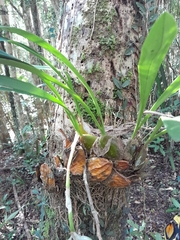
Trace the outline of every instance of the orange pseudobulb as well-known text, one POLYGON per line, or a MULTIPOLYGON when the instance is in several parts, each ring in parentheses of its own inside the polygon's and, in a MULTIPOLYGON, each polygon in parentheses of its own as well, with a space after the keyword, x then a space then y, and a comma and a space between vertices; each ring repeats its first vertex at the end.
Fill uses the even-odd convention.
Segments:
POLYGON ((129 167, 130 166, 128 161, 124 160, 117 160, 115 163, 115 169, 119 171, 124 171, 128 169, 129 167))
POLYGON ((94 181, 100 182, 103 181, 111 174, 113 165, 112 162, 104 158, 100 158, 94 157, 90 159, 89 158, 88 165, 88 170, 91 176, 91 180, 94 181))
POLYGON ((54 161, 56 168, 57 168, 61 167, 62 164, 60 159, 59 156, 54 156, 54 161))
POLYGON ((54 188, 55 186, 55 180, 53 174, 53 173, 49 167, 48 164, 45 163, 41 165, 40 170, 41 176, 40 176, 43 183, 44 183, 45 187, 50 188, 54 188))
POLYGON ((112 177, 111 175, 109 180, 108 178, 106 185, 107 183, 107 186, 111 187, 124 188, 130 185, 131 181, 123 175, 117 172, 113 172, 112 177))
POLYGON ((85 165, 86 161, 86 157, 84 151, 82 147, 78 147, 77 150, 76 156, 74 158, 71 164, 70 169, 71 173, 74 175, 82 175, 83 173, 83 172, 85 165))

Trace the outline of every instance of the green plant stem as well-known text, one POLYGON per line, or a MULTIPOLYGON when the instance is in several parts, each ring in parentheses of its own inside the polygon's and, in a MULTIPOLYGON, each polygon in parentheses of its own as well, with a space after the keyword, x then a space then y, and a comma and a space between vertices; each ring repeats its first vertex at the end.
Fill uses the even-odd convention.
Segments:
POLYGON ((135 128, 134 129, 132 136, 132 138, 136 138, 134 137, 136 136, 138 131, 142 125, 140 124, 141 122, 142 117, 144 109, 141 108, 138 114, 138 116, 135 128))
POLYGON ((165 129, 155 135, 154 136, 151 141, 152 141, 157 138, 163 136, 161 135, 165 135, 167 132, 167 130, 165 129))
POLYGON ((157 133, 162 126, 163 124, 161 119, 159 118, 157 123, 153 131, 150 135, 148 139, 147 139, 145 143, 146 147, 151 141, 152 143, 152 141, 155 137, 156 136, 157 137, 156 133, 157 133))

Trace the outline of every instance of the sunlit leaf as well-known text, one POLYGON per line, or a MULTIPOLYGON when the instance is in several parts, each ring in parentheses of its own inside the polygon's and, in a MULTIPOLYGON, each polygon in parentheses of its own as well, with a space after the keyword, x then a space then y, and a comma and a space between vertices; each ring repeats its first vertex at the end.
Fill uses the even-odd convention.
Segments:
POLYGON ((81 83, 86 89, 91 97, 94 104, 97 112, 97 116, 99 116, 101 123, 101 124, 98 123, 95 116, 93 119, 94 120, 95 120, 97 126, 100 130, 103 135, 105 134, 104 125, 102 116, 101 111, 93 92, 89 86, 86 81, 83 77, 79 72, 68 59, 55 48, 47 42, 41 38, 29 32, 14 27, 4 26, 0 26, 0 29, 6 30, 10 32, 15 33, 29 40, 30 41, 35 43, 48 51, 58 59, 56 60, 60 60, 61 63, 66 65, 77 77, 81 83))
POLYGON ((36 87, 30 83, 21 81, 16 79, 1 75, 0 78, 0 88, 7 91, 14 91, 20 93, 29 95, 40 98, 52 101, 53 102, 60 104, 61 103, 60 100, 59 100, 50 94, 45 91, 41 89, 36 87))
POLYGON ((175 207, 180 209, 180 204, 175 198, 171 198, 172 202, 173 203, 175 207))
POLYGON ((133 138, 137 133, 138 129, 142 126, 141 122, 143 113, 146 107, 147 102, 155 80, 160 66, 168 51, 170 46, 176 35, 177 31, 177 26, 175 21, 173 17, 169 13, 165 12, 158 19, 153 25, 142 47, 141 52, 140 59, 138 65, 138 70, 140 90, 140 107, 137 121, 135 129, 133 134, 133 138))
POLYGON ((161 119, 167 131, 170 136, 175 142, 179 142, 180 140, 180 116, 175 117, 173 118, 162 116, 161 115, 161 119))

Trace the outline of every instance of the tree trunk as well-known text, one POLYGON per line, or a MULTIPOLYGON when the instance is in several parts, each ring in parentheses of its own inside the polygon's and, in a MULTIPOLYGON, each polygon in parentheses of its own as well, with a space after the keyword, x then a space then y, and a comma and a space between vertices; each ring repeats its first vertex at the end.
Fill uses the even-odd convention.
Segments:
MULTIPOLYGON (((6 123, 7 124, 4 120, 6 118, 1 117, 0 122, 0 133, 1 131, 0 138, 0 150, 4 149, 7 145, 11 143, 11 140, 7 127, 6 123)), ((2 102, 1 100, 0 107, 0 116, 4 116, 5 115, 3 109, 2 102)), ((2 96, 1 97, 2 99, 2 96)))
POLYGON ((62 11, 62 7, 61 9, 63 3, 61 3, 65 1, 57 0, 51 0, 51 3, 55 13, 57 20, 59 17, 59 12, 62 11))
MULTIPOLYGON (((116 135, 115 128, 121 123, 135 120, 137 111, 137 77, 136 62, 139 51, 138 47, 139 45, 137 33, 132 27, 136 13, 132 1, 128 0, 113 1, 103 0, 96 1, 82 0, 77 1, 69 1, 64 3, 64 13, 60 23, 60 29, 57 47, 75 66, 85 78, 101 103, 105 103, 105 109, 104 120, 106 125, 113 125, 109 134, 113 136, 116 135)), ((88 199, 84 182, 82 176, 71 176, 71 196, 73 204, 73 210, 76 232, 90 237, 93 239, 111 239, 109 240, 125 239, 126 229, 125 227, 127 218, 128 188, 111 188, 105 184, 89 182, 90 191, 94 205, 99 217, 102 238, 97 236, 97 231, 88 199)), ((65 188, 65 182, 64 175, 58 173, 54 161, 56 156, 63 156, 64 147, 63 142, 64 138, 61 133, 60 128, 67 134, 68 138, 73 138, 74 133, 68 120, 61 107, 57 106, 55 113, 55 122, 52 128, 52 132, 49 144, 49 158, 48 163, 52 168, 56 181, 56 190, 49 189, 49 194, 52 208, 58 209, 58 220, 56 223, 56 233, 50 239, 57 239, 55 235, 60 239, 65 239, 69 236, 68 219, 64 196, 65 188)), ((72 77, 76 91, 83 97, 84 101, 88 101, 88 95, 84 88, 78 84, 78 81, 72 77)), ((67 95, 61 92, 65 102, 69 105, 69 108, 73 108, 73 104, 67 95)), ((119 139, 124 137, 124 133, 119 133, 119 139)), ((135 148, 137 147, 135 139, 135 148)))

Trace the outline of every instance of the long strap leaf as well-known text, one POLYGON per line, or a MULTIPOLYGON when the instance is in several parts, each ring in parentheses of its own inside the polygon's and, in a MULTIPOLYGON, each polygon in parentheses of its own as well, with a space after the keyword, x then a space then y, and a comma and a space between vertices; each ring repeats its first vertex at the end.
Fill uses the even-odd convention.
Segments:
POLYGON ((62 88, 67 92, 81 104, 90 115, 92 118, 97 127, 103 132, 103 127, 101 126, 92 112, 86 104, 81 98, 79 95, 78 95, 67 86, 61 82, 44 72, 38 69, 31 65, 15 59, 13 58, 12 60, 11 56, 8 60, 8 57, 4 58, 4 56, 2 53, 2 51, 0 51, 0 63, 20 68, 28 71, 35 74, 41 78, 42 80, 43 81, 48 84, 48 81, 52 82, 56 84, 62 88))
MULTIPOLYGON (((153 105, 150 110, 150 111, 154 111, 157 110, 158 107, 170 97, 180 89, 180 76, 178 76, 167 88, 161 95, 158 99, 153 105)), ((147 114, 142 121, 140 125, 142 126, 148 119, 150 116, 150 114, 147 114)))
POLYGON ((63 106, 64 107, 66 107, 60 100, 56 98, 52 95, 41 89, 35 86, 28 82, 24 82, 16 79, 14 78, 12 78, 2 75, 0 77, 0 85, 1 89, 8 91, 13 91, 24 94, 31 95, 35 97, 36 97, 48 100, 52 102, 57 103, 63 106))
POLYGON ((5 26, 0 26, 0 29, 8 30, 10 32, 15 33, 29 40, 30 41, 35 43, 45 49, 52 54, 63 63, 76 75, 79 80, 87 90, 92 99, 97 111, 97 115, 99 116, 101 122, 100 127, 101 132, 104 136, 105 132, 104 125, 102 116, 101 111, 93 92, 85 80, 82 76, 69 60, 55 48, 41 38, 29 32, 17 28, 5 26))
POLYGON ((165 12, 159 18, 154 24, 151 29, 142 47, 141 52, 140 58, 138 66, 139 81, 140 91, 140 107, 138 115, 137 123, 132 137, 136 136, 137 132, 142 125, 141 121, 143 113, 146 107, 148 99, 158 71, 160 66, 168 51, 170 46, 176 35, 177 31, 177 26, 175 21, 173 17, 169 13, 165 12))

